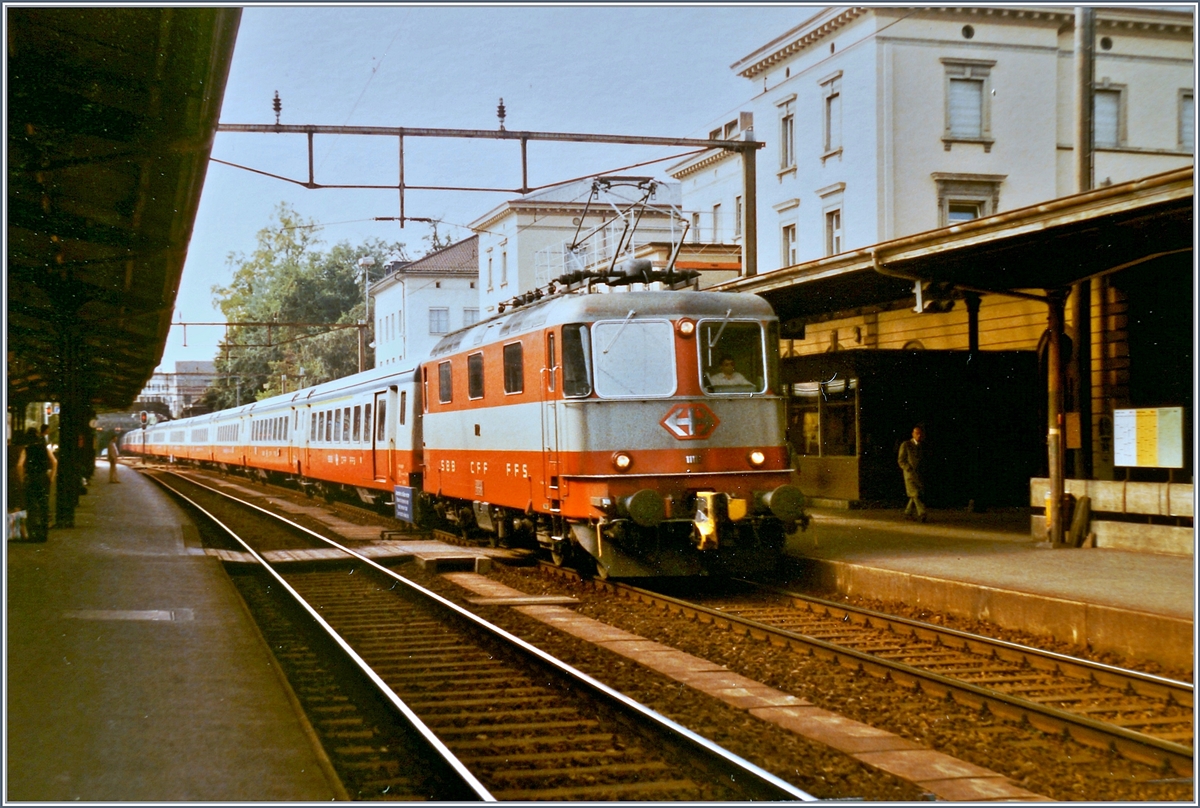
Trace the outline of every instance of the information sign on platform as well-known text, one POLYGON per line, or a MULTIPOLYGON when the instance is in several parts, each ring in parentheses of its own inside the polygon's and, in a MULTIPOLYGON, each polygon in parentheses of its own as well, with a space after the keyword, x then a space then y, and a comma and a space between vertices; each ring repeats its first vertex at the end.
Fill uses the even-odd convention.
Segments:
POLYGON ((415 521, 413 517, 413 488, 404 486, 394 486, 395 519, 411 523, 415 521))
POLYGON ((1117 467, 1183 468, 1184 463, 1183 453, 1184 443, 1184 412, 1182 407, 1167 408, 1118 409, 1114 411, 1114 462, 1117 467))

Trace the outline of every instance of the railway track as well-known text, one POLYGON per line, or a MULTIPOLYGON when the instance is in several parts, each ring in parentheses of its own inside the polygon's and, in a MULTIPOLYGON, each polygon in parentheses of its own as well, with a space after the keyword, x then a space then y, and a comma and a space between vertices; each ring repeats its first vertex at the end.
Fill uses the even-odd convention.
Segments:
POLYGON ((206 517, 238 526, 238 542, 250 563, 234 565, 251 572, 247 602, 282 616, 280 629, 263 629, 274 649, 285 648, 280 664, 305 678, 292 684, 351 799, 508 800, 688 800, 809 799, 813 797, 627 698, 363 555, 254 506, 179 475, 155 477, 206 517), (290 563, 267 563, 271 555, 308 558, 290 563), (287 591, 296 601, 284 603, 271 596, 287 591), (325 629, 321 636, 310 635, 313 623, 325 629), (365 681, 374 687, 364 698, 365 681))
MULTIPOLYGON (((1118 753, 1134 761, 1170 767, 1176 775, 1187 776, 1193 771, 1193 685, 871 611, 743 581, 743 593, 684 599, 620 583, 593 582, 597 586, 767 642, 831 660, 975 708, 986 707, 996 716, 1054 734, 1065 733, 1080 743, 1118 753)), ((546 569, 561 575, 563 571, 547 564, 546 569)))

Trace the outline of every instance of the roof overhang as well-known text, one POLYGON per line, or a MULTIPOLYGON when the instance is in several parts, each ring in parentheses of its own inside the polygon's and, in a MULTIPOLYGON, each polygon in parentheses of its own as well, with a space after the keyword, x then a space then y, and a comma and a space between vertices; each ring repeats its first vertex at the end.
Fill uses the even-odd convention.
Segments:
POLYGON ((241 13, 239 8, 12 6, 5 9, 8 102, 7 287, 7 390, 10 401, 64 400, 70 385, 97 408, 125 408, 135 399, 162 357, 217 123, 241 13))
POLYGON ((961 290, 994 293, 1062 289, 1080 281, 1109 274, 1169 255, 1192 251, 1194 246, 1193 204, 1194 184, 1192 166, 874 245, 870 247, 723 284, 721 290, 757 292, 773 304, 782 319, 802 319, 912 299, 915 280, 951 285, 961 290))

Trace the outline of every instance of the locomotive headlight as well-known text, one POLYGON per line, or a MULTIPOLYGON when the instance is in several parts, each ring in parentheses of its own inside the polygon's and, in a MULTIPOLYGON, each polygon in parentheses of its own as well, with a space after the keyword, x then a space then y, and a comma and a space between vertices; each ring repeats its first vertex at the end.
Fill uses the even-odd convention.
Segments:
POLYGON ((748 460, 751 466, 757 467, 761 466, 765 463, 766 457, 764 453, 760 450, 754 450, 749 453, 748 460))
POLYGON ((695 322, 689 319, 685 318, 678 321, 676 328, 680 336, 684 338, 688 338, 692 337, 695 331, 695 322))
POLYGON ((612 465, 619 471, 626 471, 632 466, 633 462, 632 458, 627 452, 619 451, 612 456, 612 465))

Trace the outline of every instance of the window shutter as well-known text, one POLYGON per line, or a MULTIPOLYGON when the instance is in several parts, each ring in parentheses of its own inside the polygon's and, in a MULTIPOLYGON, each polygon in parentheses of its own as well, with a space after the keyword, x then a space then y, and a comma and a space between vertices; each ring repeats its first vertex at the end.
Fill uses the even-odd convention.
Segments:
POLYGON ((1193 149, 1194 133, 1194 95, 1185 95, 1182 99, 1180 111, 1180 143, 1182 148, 1190 153, 1193 149))
POLYGON ((1097 90, 1094 94, 1094 141, 1096 147, 1115 147, 1119 145, 1119 92, 1110 90, 1097 90))
POLYGON ((949 83, 950 125, 950 135, 954 137, 975 138, 982 137, 982 103, 983 81, 971 79, 951 79, 949 83))

